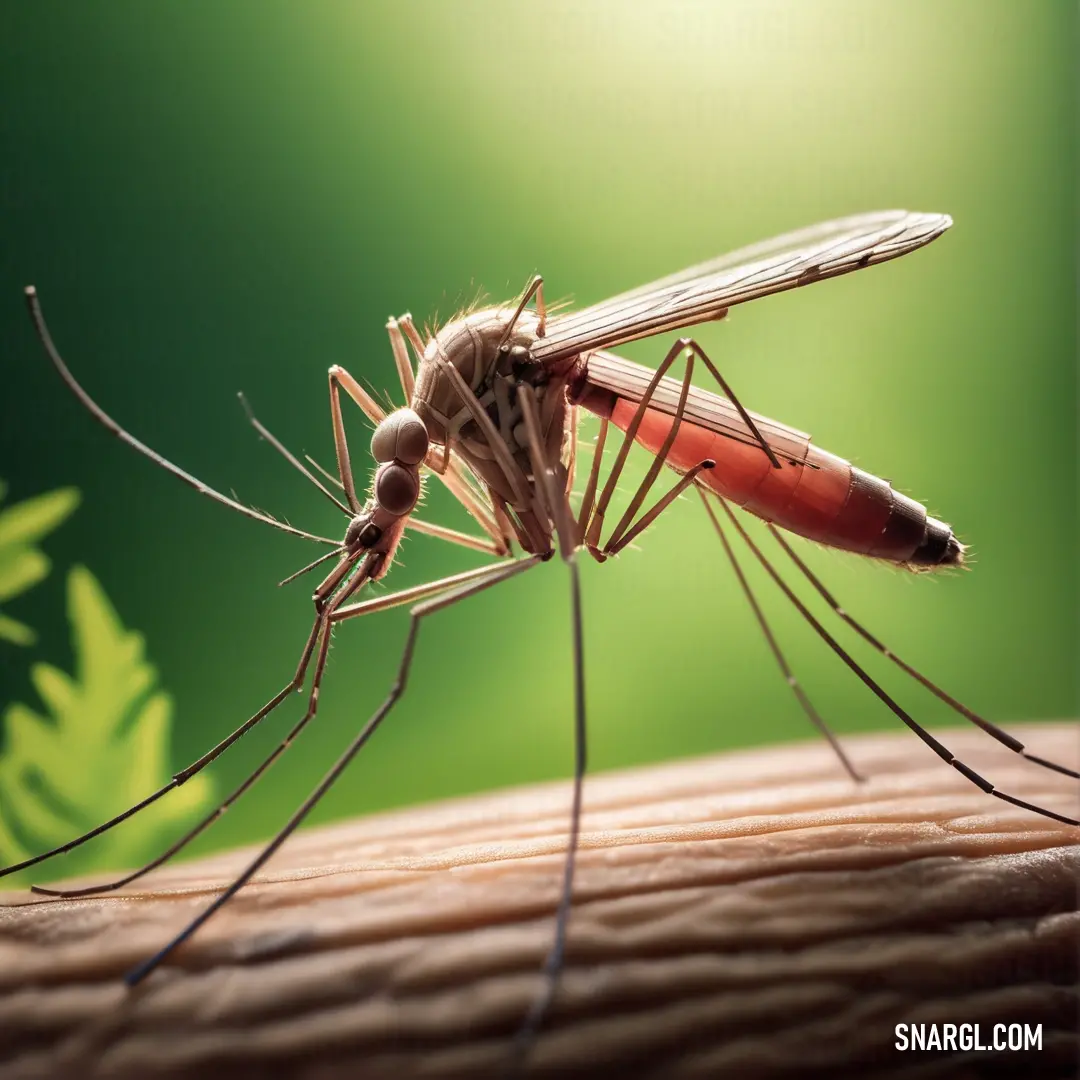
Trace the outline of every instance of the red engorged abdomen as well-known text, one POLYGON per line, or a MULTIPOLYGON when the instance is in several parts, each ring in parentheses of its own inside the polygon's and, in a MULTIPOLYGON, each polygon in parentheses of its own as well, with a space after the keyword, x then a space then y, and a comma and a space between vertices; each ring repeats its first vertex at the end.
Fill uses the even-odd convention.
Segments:
MULTIPOLYGON (((767 438, 782 466, 777 470, 757 443, 746 444, 683 419, 666 461, 677 472, 685 472, 703 460, 714 459, 716 466, 699 474, 699 479, 718 494, 762 518, 799 535, 836 548, 901 562, 909 562, 926 539, 926 510, 920 504, 894 491, 888 483, 852 466, 847 461, 812 446, 808 436, 772 421, 764 421, 768 426, 767 438)), ((646 411, 635 440, 653 454, 658 453, 673 424, 673 417, 652 409, 646 411)), ((610 406, 610 421, 625 432, 634 417, 638 404, 617 396, 610 406)))

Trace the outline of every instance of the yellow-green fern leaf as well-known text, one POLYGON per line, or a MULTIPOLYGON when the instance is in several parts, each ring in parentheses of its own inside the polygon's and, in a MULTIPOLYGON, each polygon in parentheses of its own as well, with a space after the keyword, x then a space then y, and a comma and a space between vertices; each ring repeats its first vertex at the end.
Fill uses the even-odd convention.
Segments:
MULTIPOLYGON (((36 546, 37 542, 59 525, 79 504, 79 492, 72 488, 63 488, 26 500, 0 512, 0 604, 37 585, 49 573, 51 562, 36 546)), ((0 639, 16 644, 31 645, 37 636, 32 628, 0 612, 0 639)), ((0 481, 0 503, 8 490, 6 485, 0 481)))
MULTIPOLYGON (((67 593, 68 616, 72 631, 75 671, 73 676, 47 663, 33 665, 30 678, 45 708, 43 716, 20 702, 10 705, 3 715, 6 748, 0 759, 0 866, 65 842, 121 812, 168 782, 172 698, 159 688, 156 670, 146 661, 143 636, 124 627, 98 581, 82 566, 70 570, 67 593)), ((124 867, 157 855, 186 820, 206 804, 210 794, 208 778, 200 775, 113 830, 40 869, 34 880, 54 879, 100 867, 124 867)))

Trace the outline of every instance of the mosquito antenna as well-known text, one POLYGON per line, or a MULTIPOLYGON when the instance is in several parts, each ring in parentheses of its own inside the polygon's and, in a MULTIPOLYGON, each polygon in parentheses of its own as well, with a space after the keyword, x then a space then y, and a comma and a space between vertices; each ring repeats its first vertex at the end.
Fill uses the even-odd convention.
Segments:
POLYGON ((299 578, 323 563, 337 556, 345 555, 344 549, 338 549, 327 552, 279 582, 277 586, 282 587, 299 578))
POLYGON ((44 318, 34 285, 25 287, 26 302, 38 337, 48 357, 67 387, 90 414, 116 437, 199 492, 243 515, 298 537, 330 545, 336 548, 340 546, 338 541, 303 531, 271 517, 224 495, 172 463, 126 431, 94 401, 72 374, 56 349, 44 318))
POLYGON ((1080 772, 1029 753, 1025 749, 1023 743, 996 725, 985 719, 954 698, 895 654, 846 612, 772 524, 768 523, 767 527, 777 541, 814 588, 839 617, 875 649, 893 662, 952 709, 1017 754, 1039 765, 1075 779, 1080 779, 1080 772))
POLYGON ((304 456, 308 463, 314 467, 323 477, 343 491, 344 491, 344 486, 341 481, 321 465, 310 455, 305 452, 304 456))
POLYGON ((352 511, 335 496, 258 420, 253 411, 243 392, 238 392, 238 398, 244 410, 249 421, 261 437, 265 440, 314 485, 340 510, 347 516, 352 517, 352 511))
MULTIPOLYGON (((847 652, 828 632, 795 594, 743 527, 725 499, 710 492, 717 499, 743 540, 776 584, 823 641, 830 647, 859 679, 916 735, 945 762, 986 793, 1011 804, 1068 825, 1080 825, 1080 821, 1018 798, 997 789, 994 785, 957 758, 927 730, 911 717, 847 652)), ((717 520, 711 504, 702 491, 705 508, 716 527, 717 520)))

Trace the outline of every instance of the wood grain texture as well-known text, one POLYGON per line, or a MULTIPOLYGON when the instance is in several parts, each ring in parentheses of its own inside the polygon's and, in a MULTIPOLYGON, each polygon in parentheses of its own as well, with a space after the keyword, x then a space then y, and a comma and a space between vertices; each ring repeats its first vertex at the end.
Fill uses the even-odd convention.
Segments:
MULTIPOLYGON (((906 733, 845 740, 868 784, 851 785, 826 746, 815 743, 726 755, 589 778, 569 962, 554 1014, 528 1063, 527 1076, 739 1077, 943 1077, 1075 1075, 1077 1055, 1080 833, 983 795, 906 733), (1007 1055, 900 1053, 893 1048, 895 1023, 980 1022, 986 1040, 995 1021, 1043 1024, 1043 1050, 1007 1055)), ((0 896, 0 1076, 7 1080, 283 1077, 292 1080, 496 1076, 505 1062, 510 1038, 539 985, 538 971, 551 937, 570 792, 565 782, 423 807, 304 832, 159 972, 133 992, 120 977, 177 931, 251 853, 238 851, 165 870, 117 896, 60 902, 13 891, 0 896)), ((972 729, 941 733, 947 745, 1005 790, 1075 815, 1080 802, 1075 782, 1024 762, 972 729)), ((1076 767, 1080 754, 1076 726, 1042 725, 1017 731, 1033 751, 1076 767)))

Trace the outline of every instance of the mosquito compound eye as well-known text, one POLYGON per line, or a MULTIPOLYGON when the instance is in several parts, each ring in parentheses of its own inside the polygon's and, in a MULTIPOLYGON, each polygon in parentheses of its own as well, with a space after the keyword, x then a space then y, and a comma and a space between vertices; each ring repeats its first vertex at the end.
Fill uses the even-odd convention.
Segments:
POLYGON ((409 409, 398 410, 395 416, 399 418, 395 459, 409 465, 419 465, 428 452, 429 440, 427 429, 416 413, 409 409))
POLYGON ((385 463, 397 460, 410 465, 420 464, 428 451, 428 435, 426 427, 415 412, 410 409, 400 409, 383 420, 376 429, 372 437, 371 452, 376 461, 385 463))
POLYGON ((389 463, 381 466, 375 476, 375 497, 380 506, 395 517, 409 513, 415 505, 419 496, 419 480, 414 471, 396 463, 389 463))
POLYGON ((371 445, 371 453, 376 461, 382 463, 394 461, 397 439, 397 426, 394 418, 396 414, 392 414, 379 423, 372 436, 371 445))

